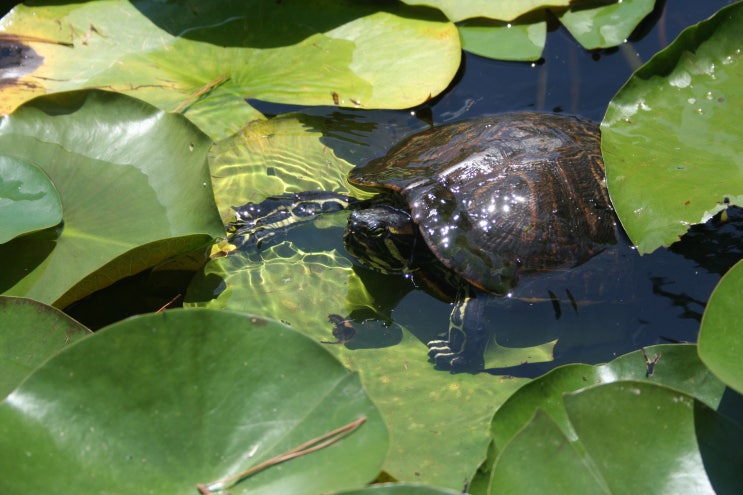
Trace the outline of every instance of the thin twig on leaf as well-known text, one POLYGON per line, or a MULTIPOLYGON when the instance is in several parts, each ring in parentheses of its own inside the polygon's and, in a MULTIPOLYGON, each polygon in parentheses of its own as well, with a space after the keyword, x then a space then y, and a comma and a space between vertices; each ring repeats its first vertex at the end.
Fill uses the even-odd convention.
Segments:
POLYGON ((202 495, 209 495, 217 491, 224 490, 233 486, 239 481, 260 471, 278 464, 319 450, 329 446, 339 441, 353 432, 366 421, 367 417, 362 417, 350 423, 306 442, 235 475, 220 480, 205 484, 197 484, 197 488, 202 495))

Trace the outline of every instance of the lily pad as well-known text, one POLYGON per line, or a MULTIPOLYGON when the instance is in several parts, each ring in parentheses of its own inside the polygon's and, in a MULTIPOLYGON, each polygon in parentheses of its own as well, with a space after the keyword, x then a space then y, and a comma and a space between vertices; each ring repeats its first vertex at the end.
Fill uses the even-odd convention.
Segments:
POLYGON ((440 9, 448 18, 457 23, 464 49, 470 52, 495 59, 532 61, 540 59, 545 44, 548 18, 554 15, 584 48, 591 49, 613 47, 625 42, 635 28, 652 10, 655 4, 655 0, 629 0, 610 2, 600 1, 572 2, 559 0, 549 1, 500 1, 496 2, 484 0, 463 2, 454 0, 404 0, 407 4, 426 5, 440 9))
POLYGON ((506 450, 493 470, 489 490, 500 491, 515 490, 526 493, 585 494, 609 493, 605 486, 590 471, 585 460, 548 414, 538 409, 531 420, 517 434, 510 444, 506 445, 506 450))
POLYGON ((30 299, 0 296, 0 400, 4 397, 38 366, 55 353, 91 333, 87 328, 55 308, 30 299))
POLYGON ((743 366, 740 359, 743 354, 743 338, 741 332, 741 316, 740 295, 743 291, 743 262, 738 262, 722 279, 709 299, 702 322, 699 338, 699 356, 712 372, 728 385, 743 394, 743 366))
POLYGON ((743 489, 738 467, 743 459, 739 446, 743 438, 743 428, 688 395, 671 388, 643 381, 620 381, 586 388, 565 396, 564 400, 568 418, 576 436, 565 435, 544 413, 537 413, 534 419, 509 442, 496 462, 491 479, 490 492, 529 491, 547 477, 559 493, 736 493, 743 489), (526 454, 539 451, 536 458, 526 454))
POLYGON ((581 45, 587 49, 607 48, 619 45, 625 42, 635 28, 653 9, 655 5, 655 0, 622 0, 610 3, 596 2, 596 6, 592 7, 588 5, 580 8, 565 10, 558 15, 558 19, 581 45))
POLYGON ((534 61, 540 58, 545 45, 547 32, 547 22, 543 15, 536 14, 510 22, 479 18, 466 20, 457 23, 464 49, 474 54, 500 60, 527 61, 534 61))
POLYGON ((493 420, 492 427, 493 441, 491 459, 495 457, 530 419, 537 409, 545 410, 568 438, 574 438, 575 434, 566 415, 562 398, 563 394, 592 386, 619 381, 644 379, 680 390, 692 395, 712 408, 718 407, 726 386, 712 374, 699 359, 694 345, 658 345, 624 355, 608 363, 599 365, 573 364, 560 367, 525 385, 500 408, 493 420))
POLYGON ((0 274, 0 291, 8 295, 26 296, 61 307, 129 275, 153 266, 173 256, 206 247, 214 238, 225 234, 213 200, 206 157, 209 139, 182 116, 165 113, 139 100, 120 94, 91 90, 50 95, 30 101, 0 122, 0 154, 39 165, 55 184, 61 198, 64 211, 64 223, 57 230, 48 229, 17 238, 0 246, 0 255, 6 267, 0 274))
MULTIPOLYGON (((427 348, 422 341, 404 329, 386 326, 377 320, 355 325, 357 336, 346 345, 328 343, 338 340, 330 333, 334 326, 327 320, 330 313, 344 317, 361 308, 381 320, 383 316, 374 314, 378 303, 367 293, 348 259, 336 250, 324 251, 317 247, 307 252, 286 241, 256 253, 234 252, 227 257, 211 260, 191 284, 184 305, 236 310, 268 315, 321 342, 349 368, 360 373, 364 386, 384 416, 390 432, 390 448, 383 468, 397 480, 418 481, 451 488, 461 488, 465 479, 470 479, 485 456, 488 438, 487 429, 494 409, 526 380, 521 379, 465 374, 453 375, 434 370, 426 355, 427 348), (365 336, 377 344, 360 347, 357 342, 365 336), (392 340, 391 345, 379 344, 392 340)), ((304 244, 340 238, 340 228, 317 230, 310 225, 295 234, 304 244)), ((504 349, 506 357, 517 358, 504 349)), ((440 325, 445 328, 445 313, 440 325)), ((333 215, 345 221, 343 214, 333 215)))
POLYGON ((197 483, 205 484, 231 476, 342 427, 365 419, 356 430, 329 446, 257 472, 229 488, 230 493, 322 493, 336 490, 360 488, 373 479, 379 470, 387 445, 385 426, 380 415, 363 391, 357 375, 349 372, 320 345, 278 323, 236 313, 201 310, 177 310, 131 318, 110 326, 60 353, 37 370, 0 405, 0 487, 3 492, 32 494, 60 491, 135 493, 196 493, 197 483))
POLYGON ((340 493, 337 495, 428 495, 453 495, 462 494, 461 490, 454 491, 435 487, 427 485, 407 483, 383 483, 381 484, 375 484, 369 487, 360 490, 346 491, 340 493))
POLYGON ((743 160, 743 145, 739 137, 743 90, 739 83, 743 75, 743 58, 739 34, 743 28, 743 4, 736 3, 720 10, 712 18, 687 29, 669 46, 636 71, 611 102, 602 123, 602 146, 606 167, 608 185, 615 208, 626 231, 642 254, 675 242, 692 224, 704 222, 728 203, 743 205, 743 173, 739 165, 743 160))
POLYGON ((316 0, 299 4, 254 0, 247 2, 200 0, 185 5, 148 0, 141 1, 107 0, 59 5, 17 6, 0 22, 0 30, 12 35, 20 35, 44 62, 34 71, 3 87, 1 112, 9 112, 33 95, 90 87, 106 88, 140 98, 164 110, 182 112, 215 141, 236 133, 246 122, 264 118, 245 99, 308 105, 336 105, 357 108, 407 108, 420 104, 445 89, 459 68, 461 48, 455 25, 430 15, 400 4, 381 9, 376 5, 350 1, 316 0))
POLYGON ((57 225, 62 219, 62 205, 58 194, 53 184, 42 170, 34 164, 4 156, 0 156, 0 244, 20 235, 57 225))
POLYGON ((503 0, 495 2, 488 0, 473 0, 465 2, 458 0, 403 0, 406 4, 415 5, 427 5, 440 9, 450 19, 455 22, 472 18, 488 18, 506 21, 513 20, 527 13, 541 8, 561 6, 566 7, 570 5, 570 0, 503 0))

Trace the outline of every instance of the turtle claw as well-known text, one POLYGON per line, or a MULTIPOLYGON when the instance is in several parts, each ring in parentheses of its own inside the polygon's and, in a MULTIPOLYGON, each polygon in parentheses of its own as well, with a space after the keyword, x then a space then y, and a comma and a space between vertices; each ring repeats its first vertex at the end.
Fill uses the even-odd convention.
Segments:
POLYGON ((466 372, 474 372, 482 370, 483 364, 474 363, 465 357, 462 352, 455 352, 451 350, 450 343, 446 340, 435 340, 428 343, 429 350, 428 355, 431 361, 433 361, 435 368, 441 370, 448 370, 453 373, 466 372))

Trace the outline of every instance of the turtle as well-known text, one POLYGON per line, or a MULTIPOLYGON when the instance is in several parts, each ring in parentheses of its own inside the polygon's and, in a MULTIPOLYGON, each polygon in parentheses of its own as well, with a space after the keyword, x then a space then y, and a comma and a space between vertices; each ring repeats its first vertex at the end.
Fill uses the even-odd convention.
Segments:
POLYGON ((481 368, 489 329, 478 303, 487 295, 505 297, 527 279, 537 284, 542 275, 579 266, 618 241, 618 221, 608 196, 598 126, 577 116, 535 112, 514 112, 473 118, 434 127, 399 141, 387 154, 349 172, 349 183, 379 193, 366 201, 334 193, 295 193, 267 199, 272 203, 250 204, 236 208, 236 221, 229 226, 232 232, 261 240, 283 228, 312 217, 315 212, 351 209, 343 238, 345 249, 362 265, 382 273, 412 273, 430 293, 454 301, 447 337, 428 342, 429 356, 437 368, 463 372, 481 368))

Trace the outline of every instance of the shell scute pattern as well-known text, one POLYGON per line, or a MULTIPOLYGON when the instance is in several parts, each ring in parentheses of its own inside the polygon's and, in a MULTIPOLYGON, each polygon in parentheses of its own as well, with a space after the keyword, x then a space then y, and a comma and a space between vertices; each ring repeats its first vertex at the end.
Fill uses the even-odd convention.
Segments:
POLYGON ((479 288, 496 293, 506 293, 515 285, 518 277, 580 264, 616 241, 616 225, 605 183, 598 129, 592 124, 571 116, 523 112, 484 117, 434 128, 404 140, 386 155, 352 172, 349 180, 359 185, 385 188, 402 195, 411 207, 411 213, 431 251, 448 267, 479 288))

